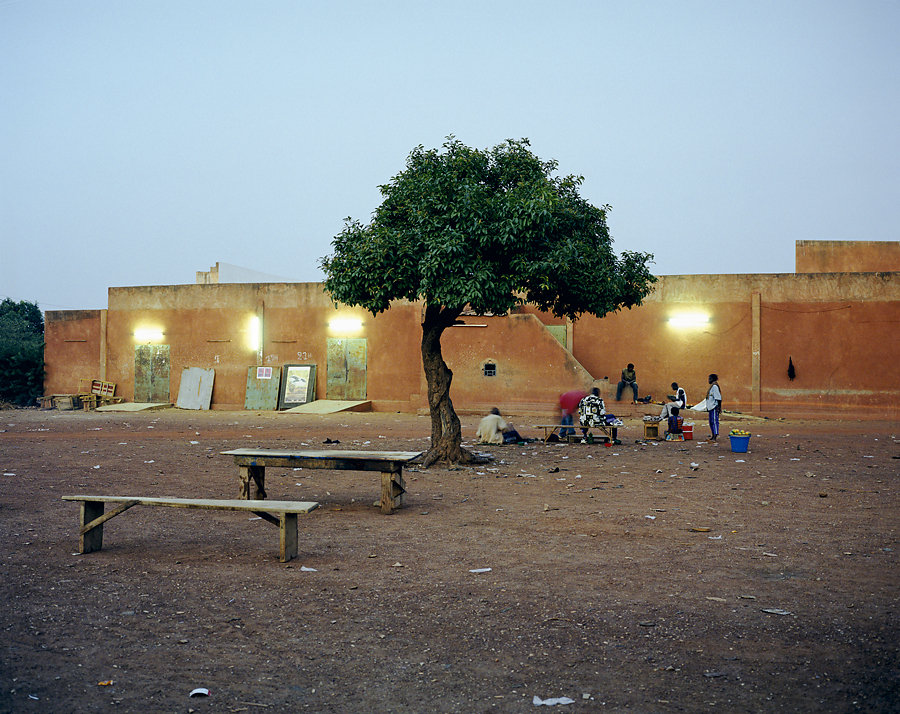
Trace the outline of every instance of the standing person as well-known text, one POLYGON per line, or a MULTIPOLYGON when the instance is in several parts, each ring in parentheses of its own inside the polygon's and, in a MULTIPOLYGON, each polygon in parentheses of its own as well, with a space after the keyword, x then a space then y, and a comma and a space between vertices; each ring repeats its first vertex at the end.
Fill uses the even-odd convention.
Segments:
POLYGON ((565 427, 559 432, 562 439, 575 434, 575 430, 572 427, 574 423, 574 414, 577 413, 579 403, 586 394, 583 390, 573 390, 560 395, 559 404, 561 412, 561 424, 565 427))
POLYGON ((719 417, 721 412, 722 396, 718 383, 718 375, 714 373, 709 375, 708 380, 710 386, 706 398, 706 406, 708 410, 711 435, 710 440, 716 442, 719 432, 719 417))
POLYGON ((671 416, 674 409, 682 410, 687 406, 687 402, 685 390, 679 386, 677 382, 673 382, 670 387, 674 390, 674 394, 668 396, 670 402, 664 405, 659 415, 661 419, 667 419, 671 416))
POLYGON ((636 372, 633 364, 629 363, 626 368, 622 370, 621 379, 617 386, 616 397, 616 401, 620 401, 622 392, 626 386, 630 386, 633 392, 633 403, 637 403, 638 395, 638 386, 636 380, 636 372))

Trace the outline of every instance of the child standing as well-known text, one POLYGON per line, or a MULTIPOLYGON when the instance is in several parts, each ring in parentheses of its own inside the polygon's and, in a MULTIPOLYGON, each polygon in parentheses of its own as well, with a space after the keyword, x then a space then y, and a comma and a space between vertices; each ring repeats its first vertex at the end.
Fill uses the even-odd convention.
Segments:
POLYGON ((716 442, 719 432, 719 416, 721 412, 722 396, 718 383, 718 375, 714 373, 709 375, 708 380, 710 386, 706 398, 706 404, 708 411, 711 434, 710 440, 716 442))

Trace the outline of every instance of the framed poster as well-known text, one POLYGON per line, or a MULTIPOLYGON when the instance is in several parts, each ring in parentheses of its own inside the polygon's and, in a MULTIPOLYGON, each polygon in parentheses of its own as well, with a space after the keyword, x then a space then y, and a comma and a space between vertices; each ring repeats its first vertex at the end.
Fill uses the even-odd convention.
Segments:
POLYGON ((315 400, 316 382, 316 364, 290 364, 283 367, 283 375, 279 405, 279 409, 287 409, 307 403, 315 400))

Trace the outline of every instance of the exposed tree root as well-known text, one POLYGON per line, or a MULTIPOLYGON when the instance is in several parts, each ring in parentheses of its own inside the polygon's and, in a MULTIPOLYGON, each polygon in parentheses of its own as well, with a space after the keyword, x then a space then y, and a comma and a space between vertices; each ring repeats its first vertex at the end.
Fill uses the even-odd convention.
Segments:
POLYGON ((422 466, 426 468, 436 463, 444 463, 456 465, 470 465, 490 463, 491 457, 475 454, 468 450, 460 446, 451 444, 440 444, 428 450, 423 457, 422 466))

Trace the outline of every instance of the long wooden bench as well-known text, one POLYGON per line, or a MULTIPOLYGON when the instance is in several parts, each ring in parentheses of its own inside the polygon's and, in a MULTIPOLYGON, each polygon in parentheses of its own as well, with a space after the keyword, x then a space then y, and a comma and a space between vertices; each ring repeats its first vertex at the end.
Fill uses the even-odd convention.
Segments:
POLYGON ((239 469, 240 489, 239 498, 250 499, 252 485, 256 499, 265 499, 265 467, 370 471, 376 471, 381 473, 381 491, 380 506, 382 513, 389 514, 404 504, 406 490, 402 472, 404 464, 420 456, 422 452, 355 451, 347 450, 297 451, 286 450, 241 448, 220 453, 224 455, 231 455, 239 469))
POLYGON ((62 497, 63 500, 81 502, 79 553, 88 553, 101 550, 103 542, 103 523, 135 506, 159 506, 209 510, 248 511, 279 527, 280 561, 286 562, 297 556, 298 540, 297 515, 308 513, 319 506, 316 502, 166 498, 114 496, 75 495, 62 497), (118 504, 113 510, 104 513, 105 503, 118 504))
POLYGON ((557 432, 568 429, 572 429, 576 431, 576 435, 567 437, 558 437, 562 440, 567 439, 571 440, 576 438, 579 440, 583 437, 577 432, 581 430, 586 430, 589 435, 593 436, 594 431, 599 431, 603 436, 601 438, 607 441, 615 441, 618 437, 618 426, 608 425, 603 425, 590 427, 582 426, 577 423, 573 425, 551 424, 553 425, 543 424, 535 425, 534 428, 539 428, 544 430, 544 443, 548 442, 551 436, 557 432))

